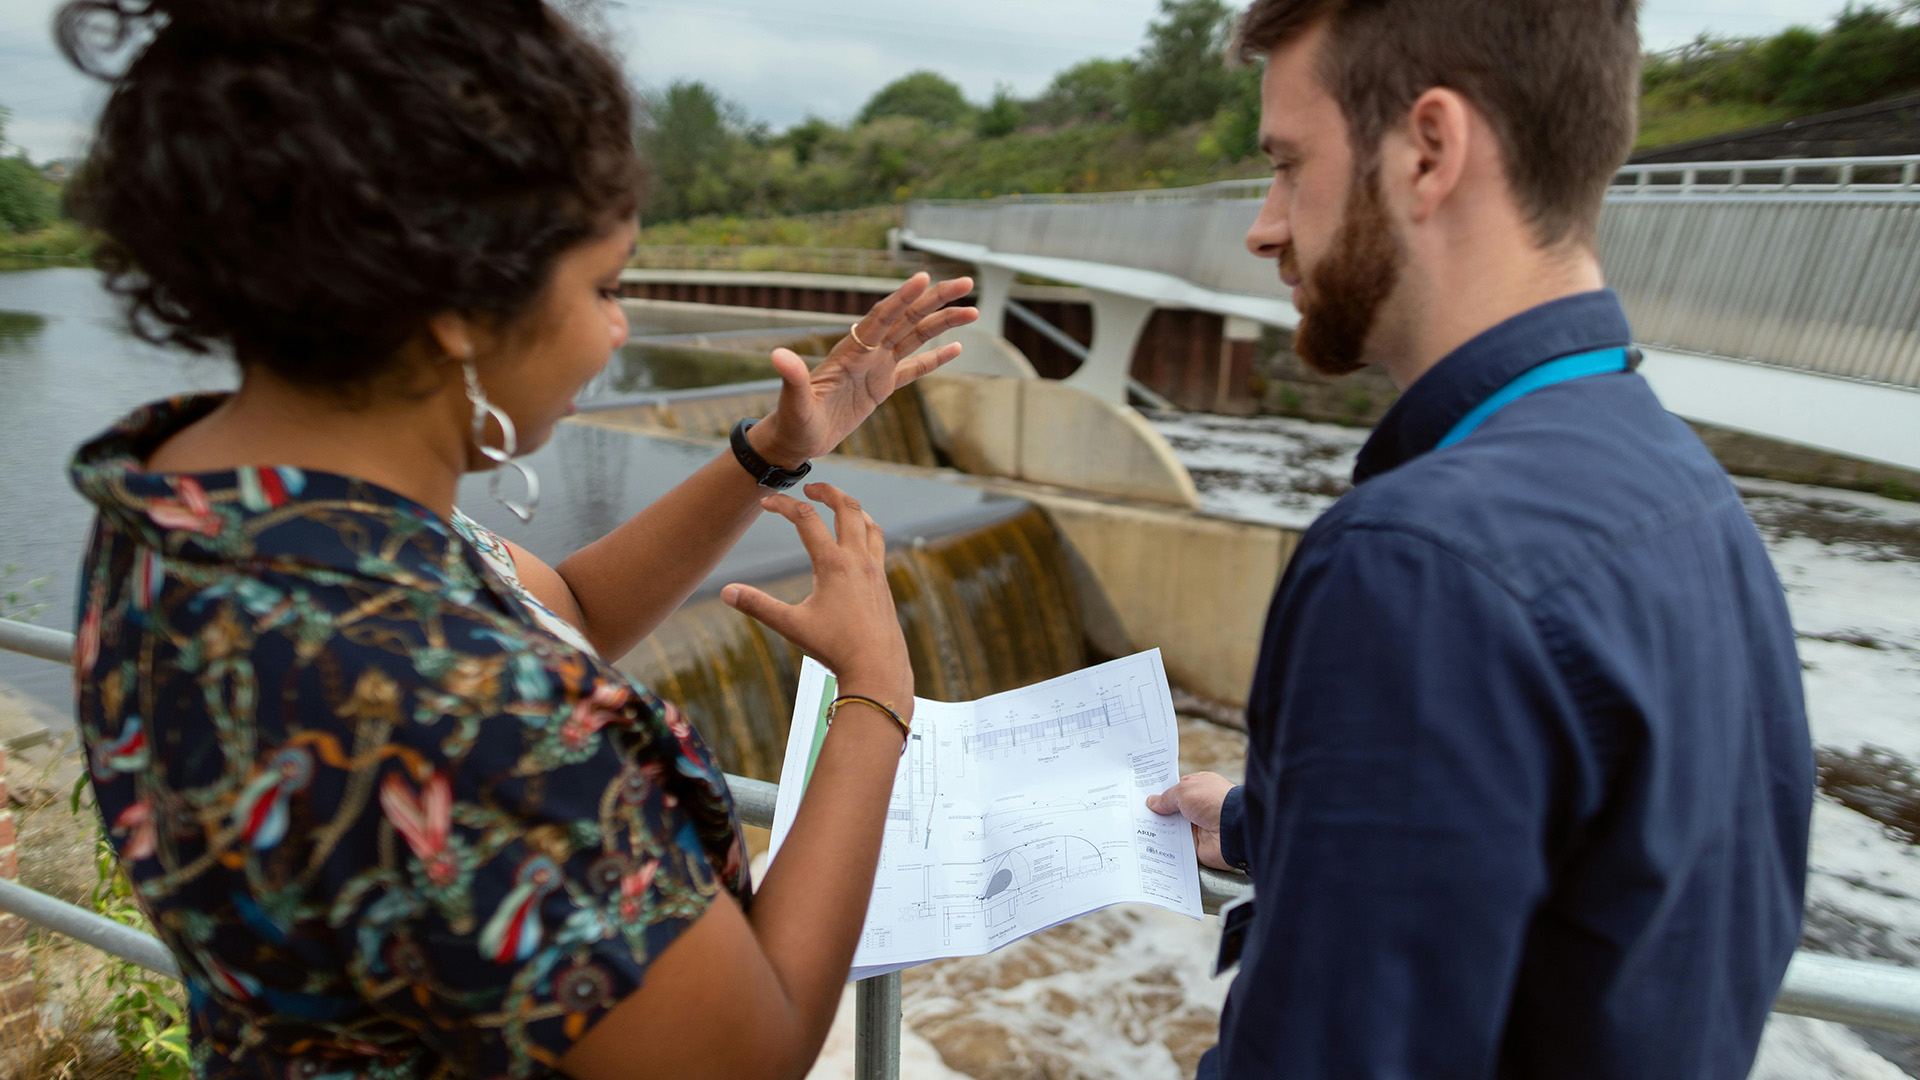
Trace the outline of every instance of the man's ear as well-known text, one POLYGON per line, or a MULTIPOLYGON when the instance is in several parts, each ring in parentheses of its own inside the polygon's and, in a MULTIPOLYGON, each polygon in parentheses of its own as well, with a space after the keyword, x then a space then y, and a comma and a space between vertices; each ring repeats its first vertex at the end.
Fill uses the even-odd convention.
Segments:
POLYGON ((1459 92, 1446 88, 1432 88, 1419 97, 1408 112, 1401 134, 1404 141, 1400 148, 1400 179, 1405 185, 1407 217, 1416 224, 1428 221, 1457 189, 1468 168, 1474 133, 1470 104, 1459 92))

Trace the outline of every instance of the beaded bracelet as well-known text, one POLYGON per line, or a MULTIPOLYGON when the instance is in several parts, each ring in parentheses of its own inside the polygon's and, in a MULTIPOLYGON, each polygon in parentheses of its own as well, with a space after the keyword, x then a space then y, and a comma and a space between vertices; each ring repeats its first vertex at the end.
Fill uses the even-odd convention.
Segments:
POLYGON ((905 738, 911 739, 911 724, 902 718, 890 704, 880 702, 874 699, 858 695, 843 695, 835 700, 830 706, 826 715, 826 725, 830 728, 834 718, 841 707, 846 704, 861 704, 881 712, 900 728, 905 738))

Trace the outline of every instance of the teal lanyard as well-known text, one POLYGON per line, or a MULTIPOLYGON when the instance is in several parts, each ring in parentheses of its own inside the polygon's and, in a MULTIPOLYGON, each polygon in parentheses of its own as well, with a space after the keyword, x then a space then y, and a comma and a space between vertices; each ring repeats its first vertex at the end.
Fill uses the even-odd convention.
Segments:
POLYGON ((1462 419, 1440 442, 1435 449, 1445 449, 1467 438, 1501 409, 1530 394, 1547 387, 1587 377, 1632 371, 1636 364, 1626 348, 1615 348, 1562 358, 1539 366, 1527 372, 1488 399, 1462 419))

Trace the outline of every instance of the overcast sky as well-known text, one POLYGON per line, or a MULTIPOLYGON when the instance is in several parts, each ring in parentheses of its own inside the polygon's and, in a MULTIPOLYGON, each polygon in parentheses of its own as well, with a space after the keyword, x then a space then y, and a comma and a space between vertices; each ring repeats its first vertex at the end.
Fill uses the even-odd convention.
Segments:
MULTIPOLYGON (((876 89, 898 76, 923 67, 938 70, 959 82, 973 100, 986 101, 997 83, 1010 83, 1022 96, 1040 92, 1056 72, 1086 58, 1127 56, 1137 51, 1159 0, 973 0, 963 6, 903 5, 893 0, 612 0, 611 18, 635 80, 644 86, 661 86, 678 79, 703 79, 743 105, 751 116, 782 129, 812 113, 838 122, 850 118, 876 89)), ((66 66, 51 42, 48 25, 61 0, 0 0, 0 103, 14 111, 6 136, 39 160, 80 155, 101 92, 66 66)), ((1793 24, 1825 25, 1847 0, 1646 0, 1642 26, 1647 47, 1664 50, 1706 31, 1726 35, 1762 35, 1793 24)))

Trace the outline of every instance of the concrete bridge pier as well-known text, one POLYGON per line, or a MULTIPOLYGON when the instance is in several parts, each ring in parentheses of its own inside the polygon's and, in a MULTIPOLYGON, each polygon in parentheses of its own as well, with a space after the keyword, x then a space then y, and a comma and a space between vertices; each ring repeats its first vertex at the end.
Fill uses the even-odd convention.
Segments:
POLYGON ((1093 340, 1086 363, 1064 383, 1114 405, 1124 407, 1128 405, 1128 389, 1135 353, 1147 324, 1156 310, 1156 304, 1150 300, 1095 289, 1090 291, 1094 327, 1093 340))
MULTIPOLYGON (((1112 405, 1125 407, 1129 404, 1128 390, 1136 352, 1157 305, 1150 299, 1096 289, 1087 290, 1093 318, 1093 339, 1085 361, 1064 383, 1112 405)), ((1013 268, 982 262, 976 271, 976 296, 981 318, 978 326, 996 337, 1005 336, 1008 305, 1017 276, 1013 268)))
POLYGON ((1009 268, 982 264, 974 271, 976 304, 980 314, 980 320, 976 325, 995 337, 1005 337, 1007 309, 1017 274, 1009 268))

